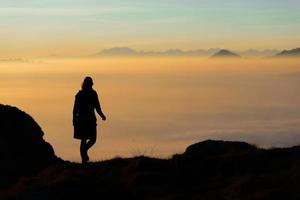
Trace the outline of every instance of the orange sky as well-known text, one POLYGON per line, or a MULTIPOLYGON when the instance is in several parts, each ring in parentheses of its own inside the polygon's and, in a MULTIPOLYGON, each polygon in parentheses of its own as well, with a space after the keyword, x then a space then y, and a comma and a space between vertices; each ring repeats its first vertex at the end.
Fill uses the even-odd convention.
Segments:
POLYGON ((69 55, 88 55, 93 54, 105 48, 126 46, 140 50, 150 50, 157 51, 177 48, 186 50, 194 49, 223 48, 237 50, 254 49, 289 49, 298 47, 300 39, 299 14, 300 2, 291 0, 286 1, 272 0, 261 1, 257 0, 250 1, 238 0, 206 0, 200 1, 192 0, 182 1, 178 0, 168 1, 155 0, 151 1, 141 0, 114 0, 110 1, 78 0, 74 1, 62 0, 48 0, 41 2, 33 0, 24 1, 12 0, 2 0, 0 4, 0 26, 1 30, 0 41, 0 47, 1 57, 46 56, 50 54, 69 55))

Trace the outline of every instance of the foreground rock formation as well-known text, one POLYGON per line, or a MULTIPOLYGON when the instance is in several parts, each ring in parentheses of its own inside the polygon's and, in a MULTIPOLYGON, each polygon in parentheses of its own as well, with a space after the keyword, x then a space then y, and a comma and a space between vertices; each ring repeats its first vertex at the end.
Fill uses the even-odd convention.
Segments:
POLYGON ((27 114, 14 107, 6 106, 0 104, 0 188, 7 186, 13 183, 21 177, 39 172, 40 171, 58 160, 55 155, 52 146, 44 141, 43 138, 44 133, 38 124, 27 114))

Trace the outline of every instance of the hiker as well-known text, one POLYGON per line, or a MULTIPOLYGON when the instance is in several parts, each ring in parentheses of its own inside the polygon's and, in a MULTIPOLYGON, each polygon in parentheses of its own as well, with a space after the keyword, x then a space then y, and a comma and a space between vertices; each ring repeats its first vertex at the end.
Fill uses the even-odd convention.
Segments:
POLYGON ((80 154, 82 159, 82 163, 85 163, 89 161, 88 150, 95 144, 97 136, 97 121, 95 113, 95 109, 104 122, 106 119, 106 117, 102 111, 101 108, 97 92, 93 88, 93 81, 91 77, 85 77, 85 78, 82 84, 82 89, 77 93, 75 97, 75 101, 73 111, 74 138, 81 140, 80 149, 80 154))

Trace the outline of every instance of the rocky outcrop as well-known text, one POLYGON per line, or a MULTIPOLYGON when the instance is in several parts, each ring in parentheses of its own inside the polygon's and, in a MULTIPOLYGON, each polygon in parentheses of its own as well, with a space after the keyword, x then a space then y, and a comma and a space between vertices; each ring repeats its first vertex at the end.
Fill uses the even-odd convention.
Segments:
POLYGON ((34 120, 34 119, 24 112, 14 107, 2 105, 0 105, 0 181, 0 188, 13 183, 22 176, 31 175, 40 171, 58 160, 51 145, 44 141, 43 137, 44 133, 38 124, 34 120))
POLYGON ((186 150, 184 154, 185 156, 198 157, 202 157, 200 158, 207 157, 219 156, 234 155, 243 154, 255 151, 258 149, 254 146, 244 142, 218 141, 208 140, 206 141, 200 142, 189 146, 186 150))

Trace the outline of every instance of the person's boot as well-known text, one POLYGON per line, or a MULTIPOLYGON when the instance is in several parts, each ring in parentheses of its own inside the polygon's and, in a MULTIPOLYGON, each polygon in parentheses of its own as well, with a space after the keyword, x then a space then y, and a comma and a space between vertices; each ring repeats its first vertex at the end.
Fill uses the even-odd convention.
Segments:
POLYGON ((82 162, 83 164, 88 162, 89 161, 89 157, 87 153, 87 151, 85 148, 84 151, 81 152, 82 162))
POLYGON ((84 159, 87 163, 89 161, 89 157, 87 151, 85 151, 84 159))

